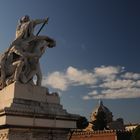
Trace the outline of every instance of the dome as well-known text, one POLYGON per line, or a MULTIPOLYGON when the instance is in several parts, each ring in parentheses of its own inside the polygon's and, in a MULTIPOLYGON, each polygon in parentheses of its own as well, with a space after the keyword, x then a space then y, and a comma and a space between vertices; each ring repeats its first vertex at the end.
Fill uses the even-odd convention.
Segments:
POLYGON ((111 111, 105 106, 104 106, 102 101, 100 100, 99 99, 99 104, 97 106, 93 111, 94 112, 92 112, 90 117, 91 121, 95 121, 98 114, 102 112, 104 112, 106 118, 105 118, 107 121, 107 123, 111 122, 113 120, 113 116, 111 111))

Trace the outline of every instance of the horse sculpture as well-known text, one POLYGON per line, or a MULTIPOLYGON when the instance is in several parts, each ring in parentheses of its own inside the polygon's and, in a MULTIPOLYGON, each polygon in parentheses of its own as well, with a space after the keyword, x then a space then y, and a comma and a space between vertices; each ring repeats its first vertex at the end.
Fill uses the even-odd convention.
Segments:
POLYGON ((26 83, 33 83, 33 79, 35 75, 37 78, 37 80, 36 85, 39 86, 41 85, 42 75, 40 67, 39 59, 43 54, 45 52, 46 48, 51 48, 55 46, 55 41, 52 39, 48 37, 44 37, 44 40, 43 38, 35 37, 34 39, 22 40, 21 44, 19 46, 19 43, 14 43, 14 45, 10 46, 9 49, 2 54, 0 64, 0 89, 2 89, 12 83, 17 81, 25 84, 26 83), (28 44, 27 46, 25 45, 28 44))

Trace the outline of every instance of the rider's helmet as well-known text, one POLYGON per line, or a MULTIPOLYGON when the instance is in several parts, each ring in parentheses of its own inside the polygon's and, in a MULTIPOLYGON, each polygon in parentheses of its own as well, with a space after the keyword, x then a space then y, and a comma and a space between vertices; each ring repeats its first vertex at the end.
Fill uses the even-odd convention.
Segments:
POLYGON ((26 16, 23 16, 20 20, 21 23, 26 22, 27 22, 31 19, 30 18, 28 15, 24 15, 26 16))

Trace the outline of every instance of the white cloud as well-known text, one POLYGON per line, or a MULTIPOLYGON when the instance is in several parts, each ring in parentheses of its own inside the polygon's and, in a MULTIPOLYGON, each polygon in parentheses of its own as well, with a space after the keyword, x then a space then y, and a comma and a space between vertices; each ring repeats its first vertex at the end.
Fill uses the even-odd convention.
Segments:
POLYGON ((95 90, 93 91, 88 93, 89 96, 97 95, 99 93, 95 90))
POLYGON ((127 74, 126 72, 123 76, 122 74, 122 78, 131 79, 137 80, 140 79, 140 74, 138 73, 127 72, 127 74))
POLYGON ((110 90, 103 90, 101 94, 94 96, 92 96, 92 99, 104 99, 102 98, 107 99, 114 99, 129 98, 137 98, 138 97, 139 99, 140 95, 140 88, 121 88, 123 89, 114 90, 108 89, 110 90))
POLYGON ((95 69, 91 71, 87 70, 80 70, 74 67, 70 66, 64 71, 66 72, 62 72, 56 71, 49 74, 47 75, 49 76, 44 77, 42 84, 45 86, 54 88, 59 90, 64 91, 68 90, 69 87, 74 86, 82 86, 86 86, 86 88, 89 88, 90 92, 86 94, 83 97, 84 100, 95 99, 103 98, 108 99, 128 98, 135 98, 140 97, 140 73, 138 73, 128 72, 124 71, 124 67, 116 66, 118 67, 112 66, 104 66, 93 68, 95 69))
POLYGON ((66 90, 68 85, 67 80, 65 76, 66 75, 64 75, 59 72, 54 72, 48 75, 48 76, 43 78, 42 85, 45 86, 49 85, 50 86, 53 88, 58 89, 64 91, 66 90))
POLYGON ((67 78, 72 82, 70 83, 74 83, 78 85, 89 85, 96 84, 97 80, 94 76, 94 74, 89 72, 85 70, 79 70, 73 67, 68 67, 66 74, 67 78))
POLYGON ((122 66, 122 68, 118 66, 119 67, 107 66, 109 67, 102 66, 100 67, 98 67, 93 70, 95 70, 95 74, 97 74, 99 76, 106 76, 104 77, 111 75, 118 74, 123 68, 122 66))
POLYGON ((94 73, 98 79, 102 79, 100 80, 107 82, 115 80, 118 75, 119 74, 124 71, 124 67, 116 66, 117 67, 113 66, 109 66, 105 67, 106 66, 102 66, 100 67, 94 68, 94 73))
POLYGON ((48 76, 43 78, 43 80, 42 85, 45 86, 49 85, 50 86, 53 88, 58 89, 63 91, 68 90, 66 89, 70 86, 87 85, 92 85, 96 84, 97 80, 96 77, 95 79, 93 73, 89 73, 88 71, 84 70, 79 70, 75 68, 70 66, 70 67, 67 68, 66 72, 59 72, 57 71, 49 74, 48 76))
POLYGON ((87 94, 85 97, 84 95, 82 99, 84 100, 88 100, 91 99, 87 94))
POLYGON ((117 80, 106 82, 105 82, 101 85, 100 86, 100 87, 105 88, 116 89, 123 88, 132 87, 136 85, 136 82, 131 80, 123 80, 117 79, 117 80))

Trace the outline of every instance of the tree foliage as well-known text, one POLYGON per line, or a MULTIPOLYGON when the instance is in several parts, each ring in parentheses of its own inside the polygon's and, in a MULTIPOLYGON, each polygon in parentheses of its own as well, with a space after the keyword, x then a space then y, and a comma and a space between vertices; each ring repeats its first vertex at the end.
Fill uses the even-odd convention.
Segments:
POLYGON ((80 117, 77 122, 77 128, 80 129, 85 129, 88 125, 89 123, 87 119, 85 118, 87 117, 80 117))
POLYGON ((102 130, 107 129, 107 122, 105 113, 102 111, 98 113, 96 117, 96 120, 92 122, 93 126, 92 129, 95 130, 102 130))

